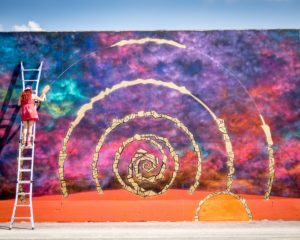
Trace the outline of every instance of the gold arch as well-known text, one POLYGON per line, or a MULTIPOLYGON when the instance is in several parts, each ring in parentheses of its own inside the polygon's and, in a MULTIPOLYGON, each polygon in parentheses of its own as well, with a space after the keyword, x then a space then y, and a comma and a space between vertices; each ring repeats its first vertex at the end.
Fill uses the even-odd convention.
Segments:
POLYGON ((270 127, 266 124, 262 115, 260 115, 261 121, 262 121, 262 125, 261 126, 265 134, 268 147, 267 145, 267 147, 269 163, 269 171, 268 186, 267 190, 264 195, 265 200, 269 200, 275 175, 275 168, 274 170, 275 161, 273 151, 273 142, 271 134, 270 127))
POLYGON ((147 37, 147 38, 138 39, 134 39, 122 40, 110 46, 111 47, 117 47, 115 46, 121 47, 126 45, 139 44, 144 44, 148 42, 152 42, 158 44, 166 44, 179 48, 186 48, 186 46, 177 42, 176 42, 172 40, 163 39, 155 38, 151 38, 147 37))
POLYGON ((265 200, 269 200, 275 175, 275 167, 274 169, 275 162, 273 146, 273 142, 271 134, 270 127, 266 124, 262 115, 256 103, 254 98, 251 95, 244 84, 240 81, 236 75, 217 61, 212 57, 210 55, 206 54, 203 52, 199 53, 204 56, 210 60, 212 62, 218 66, 225 72, 234 78, 241 86, 248 96, 252 101, 259 114, 259 116, 261 120, 262 125, 261 126, 265 135, 265 136, 267 143, 267 148, 269 164, 268 168, 269 172, 268 183, 267 189, 264 195, 265 200))
POLYGON ((59 177, 63 194, 66 198, 68 196, 66 183, 64 177, 64 162, 67 156, 66 148, 69 140, 74 129, 84 117, 87 111, 93 108, 94 103, 103 99, 107 96, 116 91, 125 88, 138 85, 144 85, 148 84, 152 85, 161 86, 177 91, 183 94, 191 97, 209 112, 216 124, 223 137, 223 142, 224 142, 227 155, 227 165, 228 169, 227 180, 227 190, 230 191, 233 180, 234 168, 234 155, 230 138, 227 132, 224 120, 217 117, 214 113, 204 102, 194 95, 187 89, 183 86, 179 86, 172 82, 165 82, 160 80, 152 79, 136 79, 131 81, 123 81, 119 83, 114 85, 111 88, 107 88, 91 99, 89 103, 85 104, 80 108, 74 121, 72 121, 65 137, 64 138, 62 148, 59 154, 59 177))

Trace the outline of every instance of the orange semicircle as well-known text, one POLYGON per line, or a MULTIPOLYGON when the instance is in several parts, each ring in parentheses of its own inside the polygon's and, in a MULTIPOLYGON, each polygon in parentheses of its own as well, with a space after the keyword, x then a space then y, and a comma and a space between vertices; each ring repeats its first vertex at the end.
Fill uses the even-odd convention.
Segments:
POLYGON ((229 192, 221 192, 215 193, 210 194, 200 203, 198 208, 196 212, 195 220, 204 221, 247 221, 252 220, 252 216, 250 210, 246 204, 245 200, 234 194, 229 192))

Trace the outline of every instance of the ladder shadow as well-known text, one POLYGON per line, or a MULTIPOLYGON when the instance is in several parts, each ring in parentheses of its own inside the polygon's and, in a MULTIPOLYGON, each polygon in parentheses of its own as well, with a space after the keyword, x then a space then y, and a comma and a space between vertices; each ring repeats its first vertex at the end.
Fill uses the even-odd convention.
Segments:
POLYGON ((0 129, 4 129, 3 133, 0 140, 0 155, 5 145, 9 143, 19 131, 20 127, 20 126, 12 132, 12 129, 15 122, 17 118, 20 107, 15 103, 11 103, 11 99, 13 95, 14 90, 16 90, 18 86, 20 90, 22 89, 22 85, 17 86, 17 81, 21 71, 20 68, 20 64, 17 64, 14 69, 12 73, 11 79, 7 90, 6 95, 2 104, 0 115, 0 129))
POLYGON ((0 225, 0 230, 10 230, 9 226, 0 225))
MULTIPOLYGON (((32 228, 24 227, 17 226, 13 226, 13 229, 14 229, 29 230, 33 231, 32 230, 32 228)), ((13 230, 8 227, 10 226, 8 226, 0 225, 0 230, 9 230, 7 231, 11 230, 13 230)), ((7 224, 9 225, 9 223, 7 224)))

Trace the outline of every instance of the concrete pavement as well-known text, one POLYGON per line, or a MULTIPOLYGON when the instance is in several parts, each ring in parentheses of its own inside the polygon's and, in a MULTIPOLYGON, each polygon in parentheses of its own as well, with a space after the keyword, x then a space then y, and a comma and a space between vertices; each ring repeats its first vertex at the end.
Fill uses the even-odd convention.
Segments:
POLYGON ((251 222, 219 222, 215 223, 209 222, 145 222, 131 223, 127 222, 117 223, 86 223, 36 223, 35 230, 31 230, 30 223, 15 223, 13 230, 8 230, 8 223, 0 223, 0 239, 11 240, 55 240, 60 239, 64 240, 91 239, 134 239, 161 239, 166 240, 170 239, 174 240, 185 239, 207 239, 211 240, 220 239, 230 240, 241 239, 246 240, 251 239, 260 240, 264 239, 296 240, 300 240, 300 221, 255 221, 251 222))

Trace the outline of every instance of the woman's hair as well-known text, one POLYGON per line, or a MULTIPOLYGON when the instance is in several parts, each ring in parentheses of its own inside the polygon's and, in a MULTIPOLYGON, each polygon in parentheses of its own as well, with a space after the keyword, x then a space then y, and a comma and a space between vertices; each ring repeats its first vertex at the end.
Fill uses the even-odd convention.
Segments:
POLYGON ((32 98, 32 89, 26 89, 22 92, 21 97, 21 104, 25 104, 29 102, 32 98))

